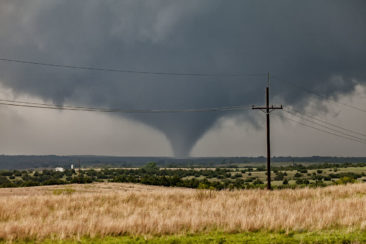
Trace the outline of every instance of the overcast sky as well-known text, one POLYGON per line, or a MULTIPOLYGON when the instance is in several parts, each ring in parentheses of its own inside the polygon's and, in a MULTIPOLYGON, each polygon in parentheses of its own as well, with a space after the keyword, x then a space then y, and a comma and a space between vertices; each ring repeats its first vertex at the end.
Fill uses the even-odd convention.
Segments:
MULTIPOLYGON (((301 112, 358 132, 357 137, 365 138, 360 133, 366 134, 366 113, 359 110, 366 110, 366 2, 362 0, 291 1, 287 0, 269 1, 221 0, 92 0, 88 1, 58 0, 2 0, 0 4, 0 57, 50 63, 158 72, 232 74, 251 74, 238 77, 213 76, 201 77, 130 74, 54 68, 0 61, 0 99, 9 99, 60 104, 131 109, 178 109, 263 104, 267 70, 273 73, 271 101, 301 112)), ((0 154, 78 154, 138 156, 256 156, 265 154, 265 115, 259 111, 251 111, 140 115, 110 114, 91 112, 59 111, 12 107, 0 105, 0 154)), ((274 111, 272 117, 273 155, 309 156, 314 155, 365 156, 365 145, 308 128, 290 121, 286 112, 274 111)))

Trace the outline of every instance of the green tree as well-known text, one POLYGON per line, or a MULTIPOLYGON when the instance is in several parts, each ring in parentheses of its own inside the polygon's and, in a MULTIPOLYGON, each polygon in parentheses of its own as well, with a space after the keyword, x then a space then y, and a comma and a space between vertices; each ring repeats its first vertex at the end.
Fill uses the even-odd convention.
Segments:
POLYGON ((160 170, 159 169, 159 168, 155 162, 150 162, 148 163, 142 168, 148 172, 152 172, 160 170))

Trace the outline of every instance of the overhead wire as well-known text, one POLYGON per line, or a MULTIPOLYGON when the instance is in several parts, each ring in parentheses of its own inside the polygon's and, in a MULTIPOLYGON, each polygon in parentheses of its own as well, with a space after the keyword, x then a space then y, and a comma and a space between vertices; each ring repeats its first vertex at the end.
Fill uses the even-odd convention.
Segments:
MULTIPOLYGON (((196 109, 197 108, 187 109, 124 109, 116 108, 118 109, 102 108, 93 107, 73 106, 67 106, 63 105, 18 101, 12 100, 0 99, 0 105, 46 109, 88 111, 109 112, 132 113, 175 113, 198 112, 218 112, 250 109, 243 106, 238 106, 220 107, 196 109)), ((50 63, 17 59, 13 59, 0 57, 0 61, 24 64, 44 66, 57 68, 61 68, 81 70, 99 71, 110 72, 127 73, 149 75, 157 75, 180 76, 210 77, 225 77, 264 76, 265 73, 204 73, 190 73, 168 72, 161 72, 147 71, 135 70, 119 69, 100 67, 79 66, 50 63)))
MULTIPOLYGON (((22 104, 44 106, 61 107, 71 107, 63 104, 54 104, 34 102, 26 101, 12 100, 4 99, 0 99, 0 102, 7 103, 18 103, 22 104)), ((72 106, 72 108, 88 109, 90 107, 80 106, 72 106)))
POLYGON ((361 112, 366 113, 366 110, 358 107, 356 106, 341 102, 332 100, 329 100, 329 98, 323 94, 321 94, 312 90, 310 90, 304 87, 284 79, 280 78, 277 76, 272 76, 272 78, 280 82, 288 84, 293 86, 310 94, 316 95, 317 96, 323 99, 325 99, 333 103, 341 105, 345 107, 353 109, 361 112))
MULTIPOLYGON (((51 104, 12 100, 0 99, 0 105, 20 107, 61 110, 80 111, 102 112, 115 113, 180 113, 203 112, 219 112, 241 110, 248 110, 252 108, 244 106, 234 106, 222 107, 204 108, 198 109, 194 108, 186 109, 132 109, 110 108, 87 107, 83 106, 71 106, 56 104, 51 104)), ((67 69, 96 71, 109 72, 126 73, 148 75, 186 76, 203 77, 232 77, 255 76, 263 76, 267 74, 263 73, 190 73, 168 72, 145 71, 141 70, 116 69, 114 68, 98 67, 80 66, 41 62, 17 59, 13 59, 0 57, 0 61, 16 63, 42 66, 67 69)), ((365 134, 330 123, 312 116, 308 116, 301 114, 301 116, 292 111, 286 110, 284 111, 291 115, 326 129, 326 130, 303 123, 303 122, 294 120, 286 116, 290 120, 294 121, 301 125, 320 131, 350 140, 359 142, 365 144, 365 139, 346 133, 345 131, 361 136, 366 136, 365 134), (330 126, 337 128, 338 129, 331 128, 330 126)), ((305 88, 294 83, 282 79, 276 76, 272 77, 280 82, 284 82, 319 97, 328 99, 328 97, 324 95, 305 88)), ((331 102, 353 109, 363 112, 366 112, 366 111, 358 107, 348 104, 332 100, 331 102)))
POLYGON ((295 120, 287 116, 283 115, 282 116, 291 121, 295 122, 300 125, 325 133, 329 134, 342 138, 353 141, 366 145, 366 143, 357 139, 352 138, 341 135, 338 134, 330 131, 313 126, 307 124, 297 120, 295 120))
POLYGON ((366 144, 366 139, 364 138, 362 138, 352 135, 340 130, 332 128, 328 126, 312 120, 307 118, 305 118, 300 115, 300 116, 294 113, 285 110, 283 111, 289 114, 298 118, 316 125, 331 131, 334 133, 340 134, 344 136, 348 137, 362 141, 364 141, 366 144))
POLYGON ((178 109, 132 109, 110 108, 88 107, 78 106, 56 105, 43 103, 29 102, 11 100, 7 100, 3 99, 4 100, 0 100, 0 105, 19 107, 35 108, 42 109, 64 110, 75 111, 99 112, 114 113, 184 113, 207 112, 221 112, 230 111, 247 110, 251 109, 247 106, 232 106, 220 107, 200 108, 178 109))
POLYGON ((347 128, 341 126, 318 118, 313 115, 308 115, 296 110, 292 108, 284 108, 284 110, 291 113, 295 113, 298 115, 305 117, 307 117, 314 120, 336 128, 349 132, 353 134, 366 137, 366 134, 365 134, 361 132, 357 131, 347 128))
POLYGON ((137 70, 121 69, 101 67, 78 66, 76 65, 68 65, 52 63, 34 61, 18 59, 12 59, 8 58, 0 57, 0 61, 7 62, 25 64, 43 66, 57 68, 70 69, 79 70, 100 71, 105 72, 128 73, 132 74, 153 75, 177 76, 200 77, 245 77, 243 76, 252 77, 258 77, 265 76, 265 73, 194 73, 172 72, 165 72, 151 71, 137 70))

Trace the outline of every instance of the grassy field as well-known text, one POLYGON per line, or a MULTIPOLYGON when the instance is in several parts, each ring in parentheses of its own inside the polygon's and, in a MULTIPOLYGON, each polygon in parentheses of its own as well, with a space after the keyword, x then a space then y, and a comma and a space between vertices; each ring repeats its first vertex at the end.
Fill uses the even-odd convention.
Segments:
POLYGON ((338 240, 344 239, 357 242, 365 241, 366 219, 366 184, 353 184, 314 189, 278 190, 274 191, 252 190, 216 191, 158 187, 132 184, 114 183, 101 183, 97 184, 31 187, 25 188, 0 188, 0 239, 7 241, 63 240, 67 241, 80 239, 86 241, 113 243, 138 241, 143 242, 147 239, 157 243, 169 243, 177 241, 184 243, 194 242, 198 238, 214 238, 210 241, 219 243, 222 238, 228 242, 235 242, 236 238, 258 239, 262 238, 264 242, 291 241, 324 238, 338 240))
POLYGON ((218 244, 225 243, 250 243, 254 244, 259 243, 316 243, 338 243, 342 244, 347 243, 366 243, 366 232, 358 231, 337 231, 300 232, 281 233, 271 232, 249 232, 232 234, 230 233, 220 233, 214 232, 205 234, 183 235, 177 235, 154 237, 146 237, 140 236, 136 237, 126 236, 112 236, 89 238, 85 237, 81 238, 61 240, 47 239, 40 241, 29 240, 27 241, 22 240, 13 242, 14 243, 32 243, 51 244, 55 243, 62 244, 81 244, 85 243, 106 244, 133 243, 170 244, 216 243, 218 244))

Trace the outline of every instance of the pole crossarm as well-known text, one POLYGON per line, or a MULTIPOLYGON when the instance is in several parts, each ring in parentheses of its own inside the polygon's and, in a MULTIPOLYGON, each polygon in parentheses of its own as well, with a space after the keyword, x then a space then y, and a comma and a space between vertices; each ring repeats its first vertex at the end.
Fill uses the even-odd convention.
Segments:
POLYGON ((252 109, 255 110, 260 110, 266 113, 267 113, 267 108, 269 111, 269 113, 273 111, 274 110, 280 110, 280 109, 282 110, 283 109, 283 105, 278 106, 272 105, 268 107, 258 106, 258 107, 254 105, 252 105, 252 109))

